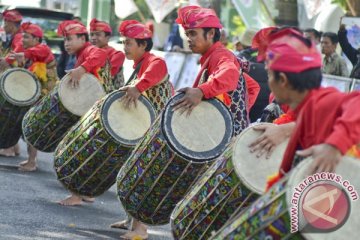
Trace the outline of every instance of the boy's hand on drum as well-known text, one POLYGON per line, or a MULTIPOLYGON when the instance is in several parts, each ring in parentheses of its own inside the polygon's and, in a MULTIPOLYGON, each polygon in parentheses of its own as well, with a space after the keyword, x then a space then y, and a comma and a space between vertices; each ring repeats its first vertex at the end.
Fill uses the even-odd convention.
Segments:
POLYGON ((307 173, 311 174, 323 172, 334 172, 337 165, 340 161, 342 156, 341 152, 335 147, 329 144, 318 144, 320 145, 315 145, 309 148, 299 151, 296 152, 296 154, 302 157, 307 157, 312 156, 313 160, 313 162, 310 166, 307 173))
POLYGON ((68 72, 70 75, 70 80, 69 82, 73 88, 77 88, 79 85, 80 80, 81 78, 86 72, 85 68, 84 68, 81 66, 80 66, 76 68, 68 71, 68 72))
POLYGON ((187 111, 187 116, 189 116, 194 108, 200 103, 204 95, 202 91, 198 88, 191 88, 187 87, 185 88, 179 89, 178 92, 182 92, 186 94, 182 97, 182 98, 172 105, 173 107, 172 111, 180 110, 180 114, 182 114, 187 111))
POLYGON ((15 53, 16 52, 12 52, 9 54, 9 58, 12 59, 16 60, 18 64, 19 67, 21 67, 25 65, 25 57, 23 52, 15 53))
POLYGON ((287 123, 289 124, 277 125, 264 125, 254 126, 253 130, 260 131, 264 132, 253 142, 249 146, 250 152, 255 153, 258 158, 266 154, 266 158, 270 158, 271 154, 275 150, 276 146, 280 144, 287 139, 290 135, 296 123, 287 123))
POLYGON ((129 109, 131 106, 131 104, 134 104, 135 109, 137 106, 137 101, 141 94, 141 92, 134 86, 127 86, 119 89, 120 90, 126 91, 126 95, 125 96, 122 100, 124 105, 126 109, 129 109))

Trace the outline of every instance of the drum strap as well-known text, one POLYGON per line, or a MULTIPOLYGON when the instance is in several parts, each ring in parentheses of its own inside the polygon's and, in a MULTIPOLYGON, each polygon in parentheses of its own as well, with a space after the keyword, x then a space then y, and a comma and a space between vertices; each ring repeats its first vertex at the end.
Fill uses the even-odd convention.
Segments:
POLYGON ((139 71, 142 64, 142 60, 136 67, 132 74, 129 78, 125 85, 123 86, 127 86, 131 84, 132 80, 133 80, 135 79, 137 74, 139 71))
MULTIPOLYGON (((247 107, 248 103, 247 104, 248 99, 246 86, 246 82, 243 73, 243 63, 239 62, 240 66, 239 73, 240 71, 240 77, 239 77, 236 89, 234 91, 228 92, 228 94, 231 100, 230 104, 229 109, 232 114, 234 122, 235 135, 241 134, 239 133, 248 126, 249 122, 247 107)), ((199 83, 199 85, 204 83, 208 80, 209 76, 207 69, 209 57, 204 64, 201 69, 201 77, 199 83)))

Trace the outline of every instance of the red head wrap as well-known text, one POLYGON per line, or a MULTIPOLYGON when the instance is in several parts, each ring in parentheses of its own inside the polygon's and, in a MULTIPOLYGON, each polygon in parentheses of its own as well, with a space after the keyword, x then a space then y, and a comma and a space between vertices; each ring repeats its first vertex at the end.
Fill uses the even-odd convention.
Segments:
POLYGON ((31 34, 36 37, 42 38, 43 36, 43 32, 40 26, 39 26, 35 24, 29 23, 31 22, 26 22, 21 25, 21 28, 23 32, 31 34))
POLYGON ((79 21, 71 20, 65 20, 60 23, 57 30, 57 34, 60 36, 66 36, 76 34, 82 34, 87 33, 86 27, 81 23, 79 21))
POLYGON ((215 12, 213 9, 204 8, 197 6, 185 6, 187 7, 180 8, 178 11, 178 17, 176 20, 177 23, 183 25, 181 26, 185 29, 202 28, 208 27, 213 28, 222 28, 220 21, 215 12))
POLYGON ((143 24, 135 20, 126 20, 121 23, 119 27, 119 31, 121 35, 127 37, 137 39, 144 39, 151 38, 152 36, 152 32, 143 24))
POLYGON ((100 31, 107 32, 111 34, 112 32, 112 30, 109 24, 103 21, 100 21, 95 18, 91 20, 90 25, 90 31, 100 31))
POLYGON ((258 49, 258 52, 257 61, 261 62, 265 60, 266 56, 265 54, 269 40, 268 39, 270 34, 278 28, 276 27, 267 27, 269 28, 264 28, 258 31, 253 38, 252 43, 252 48, 254 48, 258 49))
POLYGON ((22 20, 22 15, 16 10, 6 10, 2 13, 2 17, 5 21, 16 22, 21 22, 22 20))
POLYGON ((280 31, 269 36, 269 43, 268 47, 266 51, 266 62, 269 69, 277 71, 290 72, 295 73, 299 73, 312 68, 321 68, 321 56, 313 43, 309 46, 302 40, 303 36, 298 32, 294 30, 290 29, 285 29, 280 31))

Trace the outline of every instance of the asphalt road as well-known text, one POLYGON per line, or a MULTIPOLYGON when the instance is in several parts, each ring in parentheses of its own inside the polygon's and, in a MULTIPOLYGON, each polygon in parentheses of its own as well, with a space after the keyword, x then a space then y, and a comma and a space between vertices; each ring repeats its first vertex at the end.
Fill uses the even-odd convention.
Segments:
MULTIPOLYGON (((116 197, 115 187, 113 187, 103 195, 97 198, 94 203, 86 203, 81 206, 77 206, 69 207, 61 206, 56 202, 66 197, 68 193, 64 187, 57 181, 53 166, 52 154, 40 153, 38 157, 38 168, 37 172, 25 173, 17 170, 18 163, 26 159, 27 154, 25 144, 21 141, 21 154, 19 157, 11 158, 0 157, 0 240, 13 240, 17 239, 21 240, 56 239, 54 240, 67 239, 77 240, 86 239, 117 239, 126 231, 109 228, 110 224, 125 218, 125 213, 120 203, 116 197)), ((149 234, 149 239, 172 239, 169 225, 157 227, 150 227, 149 234)))

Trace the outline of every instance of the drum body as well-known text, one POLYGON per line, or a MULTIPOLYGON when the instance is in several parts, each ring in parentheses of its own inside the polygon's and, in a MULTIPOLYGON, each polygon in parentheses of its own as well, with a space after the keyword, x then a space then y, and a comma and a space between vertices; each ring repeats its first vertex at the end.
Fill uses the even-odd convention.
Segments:
POLYGON ((53 152, 61 140, 70 128, 87 112, 96 101, 105 95, 105 93, 100 83, 95 76, 88 74, 84 74, 80 81, 79 88, 73 89, 69 84, 69 75, 66 75, 56 87, 48 94, 44 97, 25 114, 22 125, 24 137, 26 141, 37 149, 44 152, 53 152))
POLYGON ((0 148, 7 148, 15 145, 18 141, 22 133, 21 126, 22 119, 31 106, 40 98, 41 90, 40 83, 32 73, 22 68, 13 68, 5 71, 2 75, 0 79, 0 148))
MULTIPOLYGON (((301 233, 291 233, 291 220, 290 216, 292 199, 295 193, 295 187, 298 187, 308 176, 307 171, 313 160, 308 158, 302 162, 287 176, 282 179, 267 192, 241 213, 230 221, 219 231, 215 235, 212 239, 293 239, 330 240, 341 239, 345 236, 350 239, 356 239, 358 234, 354 233, 354 229, 359 226, 360 220, 359 214, 360 205, 359 201, 351 201, 351 212, 345 224, 335 231, 330 232, 312 231, 308 232, 303 224, 303 213, 299 213, 299 229, 301 233)), ((337 167, 335 172, 351 183, 355 189, 360 189, 360 182, 357 175, 360 168, 360 161, 349 157, 344 157, 337 167)), ((303 202, 303 198, 307 192, 306 187, 297 202, 303 202)), ((325 181, 320 181, 311 183, 309 186, 314 186, 325 181)), ((341 187, 338 183, 331 182, 334 184, 341 187)), ((348 193, 348 197, 352 196, 348 193)))
POLYGON ((124 162, 126 161, 136 144, 148 129, 155 118, 155 112, 151 104, 146 98, 141 96, 137 108, 130 111, 125 110, 119 100, 126 94, 124 92, 116 91, 99 100, 70 130, 59 144, 55 152, 55 159, 54 166, 59 180, 69 191, 82 195, 92 197, 100 195, 110 188, 115 183, 117 174, 124 162))
MULTIPOLYGON (((182 201, 178 203, 171 216, 171 222, 172 232, 175 239, 208 239, 212 233, 218 230, 238 211, 240 211, 256 200, 261 194, 265 192, 266 181, 266 177, 276 172, 280 164, 287 142, 285 142, 279 146, 272 155, 270 159, 259 158, 249 151, 248 145, 258 137, 261 133, 258 131, 254 131, 251 126, 243 131, 227 149, 223 154, 200 178, 195 184, 192 190, 186 195, 182 201)), ((264 125, 272 125, 270 124, 261 124, 264 125)))
POLYGON ((179 94, 170 100, 161 116, 156 120, 120 171, 117 180, 118 196, 124 208, 130 215, 144 223, 152 225, 167 224, 170 219, 170 215, 178 201, 180 201, 199 176, 201 176, 209 166, 209 162, 215 159, 224 151, 232 136, 233 130, 231 115, 226 106, 217 100, 203 101, 189 117, 172 111, 172 104, 183 96, 179 94), (211 128, 206 124, 212 123, 211 128))

